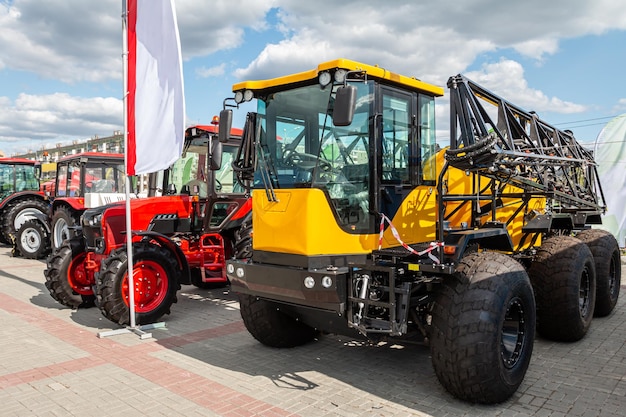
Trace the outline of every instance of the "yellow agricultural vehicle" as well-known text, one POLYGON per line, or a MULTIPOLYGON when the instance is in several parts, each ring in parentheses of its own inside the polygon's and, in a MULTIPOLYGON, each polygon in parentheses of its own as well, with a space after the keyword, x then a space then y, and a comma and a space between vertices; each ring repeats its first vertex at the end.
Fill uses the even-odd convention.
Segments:
POLYGON ((445 388, 457 397, 471 402, 496 403, 508 399, 521 385, 531 358, 535 331, 552 340, 575 341, 585 336, 594 315, 608 315, 616 304, 620 286, 620 251, 614 236, 590 226, 599 223, 605 208, 592 154, 579 144, 570 132, 559 130, 458 74, 448 80, 450 104, 450 145, 439 150, 435 136, 435 98, 444 94, 443 88, 375 66, 341 59, 323 63, 313 70, 267 80, 242 82, 233 86, 234 102, 227 100, 220 119, 222 136, 229 131, 233 109, 246 100, 257 99, 258 112, 248 114, 248 132, 256 132, 244 139, 247 173, 253 181, 253 252, 251 259, 232 259, 226 264, 233 291, 239 294, 242 318, 249 332, 264 345, 290 348, 310 341, 322 333, 337 333, 379 341, 389 339, 429 342, 435 374, 445 388))

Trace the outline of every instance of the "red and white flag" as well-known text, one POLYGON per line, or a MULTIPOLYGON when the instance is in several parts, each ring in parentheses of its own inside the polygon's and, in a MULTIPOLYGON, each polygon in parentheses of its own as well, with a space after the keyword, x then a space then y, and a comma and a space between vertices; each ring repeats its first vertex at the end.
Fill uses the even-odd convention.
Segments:
POLYGON ((167 168, 180 157, 183 148, 185 117, 184 92, 180 41, 174 4, 172 0, 127 0, 128 61, 127 82, 128 91, 127 102, 127 175, 136 175, 154 172, 167 168))

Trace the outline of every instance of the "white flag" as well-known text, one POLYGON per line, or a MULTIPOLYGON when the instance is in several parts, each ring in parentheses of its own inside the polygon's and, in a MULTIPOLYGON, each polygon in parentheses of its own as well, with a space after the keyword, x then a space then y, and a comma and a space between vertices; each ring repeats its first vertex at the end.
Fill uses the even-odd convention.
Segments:
POLYGON ((181 156, 184 137, 184 122, 185 114, 182 64, 180 42, 175 9, 173 0, 127 0, 128 60, 127 84, 128 88, 127 107, 128 138, 127 145, 127 175, 135 175, 154 172, 167 168, 181 156))

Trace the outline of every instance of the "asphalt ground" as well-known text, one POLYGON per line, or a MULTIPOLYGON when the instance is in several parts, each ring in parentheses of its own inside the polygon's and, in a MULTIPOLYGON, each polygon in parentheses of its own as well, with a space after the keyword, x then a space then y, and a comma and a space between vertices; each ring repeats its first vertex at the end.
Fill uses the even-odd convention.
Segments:
POLYGON ((458 401, 446 392, 438 382, 431 365, 428 347, 419 345, 399 344, 372 345, 338 336, 325 336, 307 345, 291 349, 274 349, 263 346, 249 335, 241 321, 237 299, 227 288, 206 290, 184 285, 170 315, 164 317, 164 326, 150 331, 152 338, 142 338, 132 330, 103 338, 97 335, 120 328, 102 316, 97 308, 73 310, 62 306, 53 300, 44 285, 45 262, 11 257, 9 247, 0 247, 0 416, 305 416, 310 417, 335 416, 626 416, 626 303, 622 297, 613 313, 607 318, 595 318, 587 335, 581 342, 564 344, 536 338, 533 356, 525 380, 516 394, 505 403, 491 406, 474 405, 458 401))

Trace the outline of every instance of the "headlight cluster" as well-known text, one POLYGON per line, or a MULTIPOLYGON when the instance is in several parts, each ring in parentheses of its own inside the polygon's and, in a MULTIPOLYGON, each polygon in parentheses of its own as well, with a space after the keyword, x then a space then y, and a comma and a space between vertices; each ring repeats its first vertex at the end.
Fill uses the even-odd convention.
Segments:
POLYGON ((103 213, 98 213, 98 214, 91 216, 87 216, 83 215, 82 222, 83 226, 96 227, 100 227, 101 225, 103 213))
POLYGON ((322 88, 326 87, 331 81, 334 78, 335 83, 339 84, 343 84, 346 79, 347 70, 341 69, 335 70, 333 75, 328 71, 324 71, 319 73, 318 80, 322 88))
POLYGON ((252 90, 242 90, 244 91, 239 91, 235 92, 235 101, 237 104, 241 104, 242 102, 246 102, 250 101, 254 98, 254 94, 252 90))

